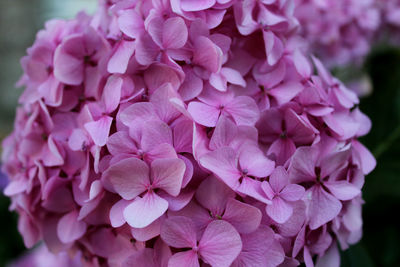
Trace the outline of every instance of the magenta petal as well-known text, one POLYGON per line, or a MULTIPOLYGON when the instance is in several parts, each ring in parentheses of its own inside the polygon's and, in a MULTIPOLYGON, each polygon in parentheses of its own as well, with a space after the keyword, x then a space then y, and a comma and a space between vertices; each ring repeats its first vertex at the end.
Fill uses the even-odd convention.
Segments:
POLYGON ((134 157, 122 160, 113 165, 104 172, 102 176, 102 179, 106 180, 120 196, 127 200, 131 200, 146 190, 146 186, 150 184, 149 173, 149 168, 146 163, 134 157))
POLYGON ((222 215, 225 209, 228 199, 235 197, 235 193, 228 187, 222 182, 215 177, 214 176, 210 176, 201 183, 197 190, 196 195, 196 200, 204 207, 213 213, 213 215, 222 215))
POLYGON ((242 244, 240 236, 233 226, 227 222, 221 220, 217 220, 211 222, 206 228, 200 241, 199 242, 199 253, 201 257, 204 261, 212 266, 224 266, 229 267, 239 254, 242 248, 242 244))
POLYGON ((267 57, 267 59, 270 66, 274 65, 279 61, 283 54, 284 50, 284 46, 281 40, 271 31, 263 31, 263 36, 265 44, 265 50, 267 57))
POLYGON ((197 242, 196 233, 196 229, 195 225, 191 219, 187 217, 179 216, 173 216, 164 221, 163 226, 162 224, 160 235, 164 242, 168 245, 177 248, 191 248, 195 247, 197 242))
POLYGON ((69 243, 74 241, 82 237, 86 231, 87 225, 86 223, 82 221, 78 221, 78 211, 74 210, 69 213, 65 214, 59 221, 57 227, 57 233, 60 240, 64 243, 69 243))
POLYGON ((334 196, 340 200, 346 201, 354 198, 360 194, 361 194, 361 190, 352 184, 346 181, 336 181, 332 182, 325 182, 324 184, 334 196))
POLYGON ((279 197, 275 197, 272 201, 272 205, 267 205, 266 210, 268 215, 275 221, 280 224, 284 223, 289 219, 293 212, 293 208, 287 203, 282 199, 279 197))
POLYGON ((325 191, 321 186, 315 186, 311 187, 311 200, 309 209, 310 215, 310 220, 309 225, 312 230, 316 229, 335 218, 338 215, 342 208, 341 202, 336 198, 330 194, 325 191))
POLYGON ((200 267, 200 266, 197 253, 192 250, 188 251, 175 253, 169 260, 168 263, 168 267, 183 267, 181 266, 190 267, 200 267))
POLYGON ((142 198, 138 197, 129 205, 125 208, 124 213, 124 217, 128 224, 135 228, 143 228, 149 225, 161 216, 167 211, 168 207, 168 202, 157 195, 157 194, 151 192, 145 194, 142 198))
POLYGON ((250 233, 256 230, 259 226, 261 222, 262 215, 261 211, 257 208, 248 204, 239 201, 232 198, 230 198, 227 203, 224 215, 223 214, 223 219, 227 221, 234 226, 239 233, 243 234, 250 233))
POLYGON ((95 144, 101 147, 105 145, 107 142, 113 118, 108 116, 104 116, 99 119, 99 120, 86 123, 84 126, 87 131, 95 144))
POLYGON ((158 159, 154 160, 151 164, 151 178, 153 187, 162 189, 172 196, 178 196, 181 188, 183 177, 185 170, 186 166, 182 159, 174 158, 170 158, 168 159, 158 159))

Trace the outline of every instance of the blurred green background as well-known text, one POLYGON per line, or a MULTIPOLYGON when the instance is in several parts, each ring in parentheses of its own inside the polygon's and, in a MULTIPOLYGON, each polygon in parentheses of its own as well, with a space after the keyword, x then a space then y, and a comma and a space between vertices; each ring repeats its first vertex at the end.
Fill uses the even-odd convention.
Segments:
MULTIPOLYGON (((361 242, 342 253, 342 266, 349 267, 365 267, 376 266, 393 267, 400 266, 400 216, 396 216, 400 209, 400 49, 384 46, 380 46, 373 50, 362 69, 370 76, 374 90, 369 96, 362 99, 359 107, 372 119, 373 127, 369 135, 362 138, 362 142, 374 153, 378 161, 377 167, 366 179, 363 195, 366 202, 363 209, 364 225, 364 235, 361 242)), ((25 53, 26 48, 31 45, 38 30, 42 28, 45 21, 51 18, 72 18, 78 10, 84 9, 91 14, 95 8, 96 0, 0 0, 0 139, 4 138, 11 130, 14 117, 14 111, 21 89, 15 89, 14 85, 21 75, 19 60, 25 53)), ((8 212, 9 200, 0 194, 1 230, 0 239, 0 267, 25 251, 21 239, 16 229, 16 215, 8 212)), ((348 72, 359 72, 350 68, 348 72)))

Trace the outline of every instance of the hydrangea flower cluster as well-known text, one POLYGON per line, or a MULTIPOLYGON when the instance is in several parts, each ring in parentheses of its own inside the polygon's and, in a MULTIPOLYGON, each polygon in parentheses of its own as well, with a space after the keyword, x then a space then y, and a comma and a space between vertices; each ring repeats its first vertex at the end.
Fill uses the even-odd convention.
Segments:
POLYGON ((66 252, 80 254, 83 266, 279 266, 296 266, 303 262, 307 265, 339 266, 338 242, 343 250, 359 240, 362 233, 361 194, 364 178, 375 166, 375 159, 357 139, 369 131, 371 122, 357 107, 358 97, 329 73, 318 59, 307 57, 298 34, 299 24, 294 15, 294 3, 290 0, 112 0, 103 2, 93 18, 81 13, 72 21, 53 20, 47 23, 22 61, 24 75, 19 83, 27 88, 21 97, 13 133, 4 141, 3 168, 11 180, 4 192, 12 199, 11 209, 19 213, 18 227, 28 248, 42 239, 52 253, 66 252))
POLYGON ((363 60, 370 50, 373 41, 380 29, 382 17, 381 2, 386 2, 379 0, 339 0, 335 1, 325 0, 295 0, 297 6, 296 7, 295 15, 299 20, 302 27, 301 33, 304 37, 309 42, 311 51, 321 57, 326 65, 330 67, 336 67, 348 64, 361 64, 363 60))

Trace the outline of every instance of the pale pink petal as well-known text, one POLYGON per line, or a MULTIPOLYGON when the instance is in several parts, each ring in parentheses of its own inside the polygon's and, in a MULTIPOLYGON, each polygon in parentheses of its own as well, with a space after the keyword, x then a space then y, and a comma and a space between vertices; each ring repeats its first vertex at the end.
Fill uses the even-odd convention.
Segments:
POLYGON ((222 218, 227 221, 234 226, 239 233, 243 234, 250 233, 256 230, 259 226, 261 222, 262 215, 261 211, 257 208, 248 204, 244 203, 232 198, 227 201, 225 212, 222 218))
POLYGON ((263 31, 263 36, 265 44, 265 52, 267 56, 267 60, 269 64, 270 65, 274 65, 279 61, 283 54, 284 50, 284 46, 280 38, 279 38, 271 31, 263 31))
POLYGON ((86 231, 87 225, 86 223, 82 221, 78 221, 78 211, 74 210, 69 213, 65 214, 59 221, 57 227, 57 233, 59 238, 61 242, 65 243, 69 243, 74 241, 82 237, 86 231))
POLYGON ((196 97, 200 94, 203 89, 203 80, 198 77, 190 68, 189 70, 185 71, 185 79, 180 88, 179 87, 179 92, 182 98, 182 100, 187 101, 192 99, 196 97))
POLYGON ((325 191, 321 186, 315 185, 310 190, 311 196, 311 200, 309 209, 310 215, 309 213, 310 219, 309 225, 312 230, 316 229, 335 218, 338 215, 342 208, 341 202, 336 198, 330 194, 325 191))
POLYGON ((352 147, 354 151, 357 156, 359 165, 362 170, 364 174, 369 174, 376 166, 376 160, 371 152, 362 144, 358 141, 353 139, 352 143, 352 147))
POLYGON ((246 87, 246 81, 244 80, 242 75, 236 70, 231 68, 223 67, 220 72, 226 79, 229 83, 241 86, 242 87, 246 87))
POLYGON ((111 225, 112 227, 117 228, 121 226, 126 222, 123 216, 123 212, 126 207, 130 204, 130 202, 124 199, 121 199, 121 200, 115 203, 110 210, 110 216, 109 214, 111 225))
POLYGON ((138 267, 154 267, 158 266, 156 265, 153 253, 153 249, 147 248, 143 248, 145 249, 138 250, 136 251, 122 262, 121 267, 129 267, 133 266, 138 267))
POLYGON ((199 102, 194 101, 189 103, 188 107, 188 111, 196 122, 202 125, 209 127, 215 127, 216 124, 220 115, 220 111, 218 108, 199 102))
POLYGON ((267 93, 273 97, 276 101, 279 107, 280 106, 289 102, 301 92, 303 88, 302 84, 298 82, 292 82, 288 81, 290 82, 284 82, 283 84, 279 85, 274 88, 267 91, 267 93))
POLYGON ((137 150, 136 144, 134 142, 130 137, 126 131, 119 131, 110 136, 107 141, 107 148, 109 152, 113 155, 124 154, 124 153, 129 154, 136 152, 137 150))
POLYGON ((171 211, 177 211, 181 210, 186 206, 187 206, 192 199, 194 195, 195 191, 191 190, 185 190, 180 192, 180 194, 176 197, 174 197, 163 191, 158 192, 158 195, 164 199, 168 202, 168 210, 171 211))
POLYGON ((197 243, 196 232, 196 228, 194 222, 190 218, 181 216, 173 216, 166 219, 162 225, 160 235, 164 242, 168 245, 177 248, 191 248, 195 247, 197 243))
POLYGON ((319 257, 316 263, 315 267, 340 267, 340 254, 338 248, 338 244, 337 246, 336 242, 333 242, 329 249, 327 250, 323 256, 319 257))
POLYGON ((113 165, 109 168, 103 173, 102 178, 112 185, 113 189, 122 197, 127 200, 131 200, 146 190, 146 186, 150 184, 149 172, 149 168, 146 163, 136 158, 131 157, 120 161, 113 165))
POLYGON ((310 78, 313 73, 312 74, 312 70, 311 65, 309 61, 299 49, 296 49, 293 54, 293 62, 295 66, 298 73, 304 78, 310 78))
POLYGON ((113 118, 109 116, 102 116, 99 120, 86 123, 84 126, 87 131, 95 144, 101 147, 105 145, 107 142, 113 118))
POLYGON ((160 48, 154 42, 148 34, 143 34, 138 40, 136 44, 135 57, 138 63, 142 64, 143 65, 150 65, 154 60, 160 52, 160 48))
POLYGON ((192 250, 188 251, 175 253, 169 260, 168 263, 168 267, 183 267, 181 266, 190 267, 200 267, 200 266, 197 253, 192 250))
POLYGON ((129 205, 125 208, 124 213, 124 217, 127 222, 131 227, 138 228, 143 228, 149 225, 164 214, 168 208, 168 202, 152 192, 147 192, 142 198, 138 197, 129 205))
POLYGON ((184 162, 180 159, 176 158, 171 158, 169 159, 158 159, 154 160, 151 164, 151 178, 153 187, 162 189, 172 196, 177 196, 179 193, 181 188, 183 176, 185 171, 186 166, 184 162))
POLYGON ((212 266, 229 267, 239 254, 242 248, 242 244, 240 236, 233 226, 226 222, 222 220, 215 220, 209 224, 205 230, 203 235, 199 243, 199 253, 201 257, 204 261, 212 266))
POLYGON ((289 219, 293 212, 293 208, 287 203, 282 199, 279 197, 275 197, 272 201, 272 205, 267 205, 266 210, 268 215, 275 221, 280 224, 284 223, 289 219))
POLYGON ((144 126, 143 126, 141 142, 140 141, 141 148, 145 151, 149 151, 159 145, 165 143, 172 145, 172 131, 168 125, 160 120, 148 120, 144 126))

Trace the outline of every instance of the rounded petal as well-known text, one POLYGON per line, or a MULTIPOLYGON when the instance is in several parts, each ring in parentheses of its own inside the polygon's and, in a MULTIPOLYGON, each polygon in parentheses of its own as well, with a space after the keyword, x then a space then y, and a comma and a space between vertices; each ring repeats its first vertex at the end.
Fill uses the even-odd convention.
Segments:
POLYGON ((194 222, 190 218, 181 216, 173 216, 165 220, 161 227, 160 235, 164 242, 168 245, 172 247, 179 248, 191 248, 195 247, 197 243, 196 234, 196 228, 194 222))

